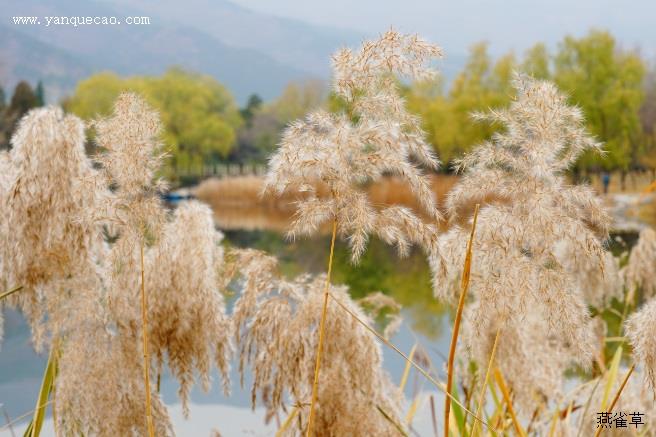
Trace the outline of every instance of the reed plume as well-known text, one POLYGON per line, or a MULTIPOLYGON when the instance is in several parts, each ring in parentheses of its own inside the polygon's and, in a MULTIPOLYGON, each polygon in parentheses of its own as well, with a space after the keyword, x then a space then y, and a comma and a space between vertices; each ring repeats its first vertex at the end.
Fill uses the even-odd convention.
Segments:
MULTIPOLYGON (((469 357, 481 364, 486 363, 498 328, 502 330, 495 361, 504 373, 523 411, 532 411, 534 399, 553 398, 562 382, 562 370, 575 363, 587 368, 595 352, 593 331, 587 307, 581 274, 603 277, 606 254, 603 244, 607 236, 609 219, 600 202, 588 187, 568 185, 562 173, 586 150, 599 150, 600 146, 585 133, 580 109, 566 105, 566 99, 552 84, 517 75, 513 81, 517 96, 509 108, 478 114, 476 118, 501 124, 505 129, 458 161, 458 170, 464 174, 449 195, 446 204, 450 219, 454 224, 466 217, 466 205, 492 198, 497 200, 485 204, 480 210, 473 253, 473 269, 470 282, 472 302, 465 310, 465 340, 469 357), (537 380, 542 384, 528 383, 537 380)), ((440 249, 450 265, 446 272, 433 265, 437 296, 454 302, 469 229, 457 224, 440 238, 440 249)))
POLYGON ((98 257, 102 256, 103 244, 99 226, 84 219, 88 211, 96 208, 98 191, 95 185, 95 173, 84 152, 84 125, 78 118, 65 114, 58 108, 49 107, 32 110, 21 120, 11 141, 12 149, 2 160, 3 174, 0 186, 0 198, 3 210, 0 226, 2 243, 0 247, 0 263, 3 289, 20 285, 24 288, 6 299, 9 305, 18 307, 26 317, 32 329, 33 342, 37 350, 41 350, 47 340, 47 334, 58 329, 55 315, 78 291, 71 287, 70 279, 86 276, 95 269, 98 257))
POLYGON ((656 231, 651 228, 645 228, 640 232, 638 241, 631 251, 624 272, 625 279, 630 292, 640 289, 644 298, 649 298, 656 295, 656 231))
POLYGON ((151 348, 157 363, 157 368, 161 369, 167 356, 169 368, 180 383, 178 394, 182 402, 185 415, 189 413, 187 405, 191 386, 197 373, 206 392, 210 387, 210 373, 213 362, 222 373, 224 393, 229 395, 229 361, 232 349, 231 342, 231 325, 225 311, 225 305, 219 286, 221 282, 219 277, 223 264, 222 233, 215 231, 211 210, 206 206, 195 201, 182 204, 175 211, 172 219, 165 224, 161 240, 149 253, 146 272, 146 284, 151 293, 149 301, 149 337, 151 348))
POLYGON ((298 201, 296 215, 289 232, 291 236, 314 233, 323 223, 337 220, 337 232, 348 239, 353 261, 357 262, 364 251, 370 234, 375 234, 388 243, 397 245, 400 253, 406 254, 411 243, 434 249, 436 226, 423 224, 408 208, 397 206, 375 208, 363 188, 365 184, 377 181, 385 174, 396 174, 406 181, 426 213, 435 219, 440 218, 428 178, 422 174, 417 163, 432 169, 438 168, 439 162, 426 142, 418 118, 408 113, 398 91, 397 78, 422 79, 433 76, 435 72, 427 65, 429 61, 441 56, 441 49, 412 35, 404 35, 389 30, 377 40, 365 42, 358 53, 345 48, 333 55, 333 91, 342 103, 342 110, 332 113, 320 109, 290 124, 284 132, 279 148, 270 159, 264 188, 281 194, 294 187, 308 194, 303 200, 298 201), (316 181, 322 181, 332 195, 327 199, 320 199, 316 192, 316 181))
MULTIPOLYGON (((145 400, 145 390, 143 376, 143 362, 138 343, 134 337, 124 338, 113 323, 108 323, 106 307, 100 304, 101 300, 86 302, 85 309, 96 311, 87 314, 86 319, 72 325, 61 348, 55 389, 56 399, 54 408, 56 427, 63 435, 124 436, 141 436, 149 434, 146 419, 143 411, 145 400)), ((166 408, 158 395, 153 392, 151 403, 154 428, 156 436, 170 436, 175 435, 166 408)))
POLYGON ((633 348, 633 353, 636 361, 641 363, 644 367, 647 376, 656 396, 656 340, 653 333, 656 332, 656 299, 652 298, 641 308, 628 319, 625 326, 626 334, 633 348))
MULTIPOLYGON (((298 415, 285 435, 304 435, 307 431, 310 401, 312 394, 317 346, 319 339, 318 327, 323 308, 325 278, 321 275, 315 277, 304 275, 293 280, 285 280, 278 272, 276 259, 254 250, 244 250, 233 253, 239 266, 237 280, 242 292, 235 304, 233 319, 240 358, 239 367, 243 377, 248 365, 253 371, 253 384, 251 388, 253 408, 260 401, 267 409, 270 416, 281 410, 291 411, 286 404, 287 397, 293 407, 298 409, 298 415)), ((396 435, 398 431, 394 423, 402 424, 399 394, 382 367, 382 352, 374 337, 349 314, 333 303, 327 307, 326 332, 330 333, 324 341, 324 356, 312 431, 318 435, 334 436, 351 435, 396 435), (381 410, 392 420, 386 419, 381 410)), ((331 298, 337 299, 360 318, 371 323, 369 318, 356 303, 351 300, 346 287, 330 285, 331 298)))
POLYGON ((188 415, 188 396, 197 372, 205 389, 209 389, 211 363, 215 362, 223 375, 224 391, 228 392, 228 361, 231 348, 229 326, 219 285, 218 271, 222 263, 221 235, 214 230, 210 209, 197 203, 184 204, 170 218, 162 204, 158 193, 166 186, 157 175, 163 156, 158 138, 161 128, 158 114, 136 95, 124 94, 117 99, 113 116, 95 122, 98 144, 106 151, 98 158, 108 182, 114 188, 106 203, 106 211, 118 235, 109 252, 106 272, 110 307, 124 339, 138 338, 143 327, 141 313, 135 301, 140 285, 140 246, 145 249, 145 289, 148 294, 146 313, 149 323, 146 327, 148 350, 154 354, 157 367, 160 371, 165 361, 180 384, 179 392, 184 414, 188 415))
POLYGON ((98 171, 84 152, 84 124, 78 119, 55 108, 35 109, 22 120, 12 142, 11 153, 1 155, 0 200, 10 208, 0 221, 2 285, 17 283, 24 287, 6 299, 26 314, 32 327, 35 346, 56 347, 60 372, 55 381, 57 426, 66 434, 115 435, 173 434, 168 414, 148 378, 142 378, 141 371, 150 372, 154 360, 146 353, 140 353, 141 332, 148 334, 144 345, 152 351, 158 370, 166 363, 180 384, 179 394, 187 415, 189 390, 197 376, 205 389, 209 388, 211 366, 216 363, 224 377, 224 391, 228 392, 228 370, 232 336, 221 293, 223 257, 220 234, 214 230, 210 209, 197 203, 184 204, 172 215, 163 206, 158 193, 166 186, 157 176, 163 157, 158 137, 160 130, 159 116, 138 97, 127 93, 118 98, 112 116, 92 122, 101 152, 96 158, 98 171), (139 290, 148 290, 150 297, 140 312, 139 290), (143 406, 152 412, 144 415, 143 406))

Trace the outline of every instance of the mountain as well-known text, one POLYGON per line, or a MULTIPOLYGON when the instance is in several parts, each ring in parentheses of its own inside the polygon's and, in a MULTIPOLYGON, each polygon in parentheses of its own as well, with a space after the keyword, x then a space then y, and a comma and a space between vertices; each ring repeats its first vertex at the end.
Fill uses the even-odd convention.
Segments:
POLYGON ((364 34, 349 30, 307 24, 299 21, 256 12, 226 0, 189 0, 182 2, 167 0, 112 0, 112 3, 137 9, 141 15, 147 15, 169 23, 180 23, 200 30, 231 46, 252 49, 265 53, 278 61, 317 76, 325 77, 329 74, 330 56, 338 47, 357 45, 365 38, 364 34))
POLYGON ((38 81, 42 80, 47 88, 50 101, 56 101, 73 89, 77 81, 89 75, 93 70, 83 59, 65 50, 56 48, 48 44, 26 35, 9 27, 0 25, 0 83, 5 89, 6 95, 11 95, 12 90, 19 81, 25 79, 35 86, 38 81))
MULTIPOLYGON (((11 89, 20 78, 34 83, 43 80, 48 101, 53 102, 72 92, 77 81, 95 72, 109 70, 125 75, 158 74, 173 66, 211 75, 229 88, 239 103, 244 103, 250 94, 257 93, 266 100, 276 97, 290 81, 311 77, 326 79, 330 73, 330 55, 341 46, 357 46, 366 36, 353 31, 307 24, 299 21, 252 11, 226 0, 105 0, 0 0, 0 8, 7 19, 0 27, 0 85, 11 89), (47 17, 88 17, 114 17, 123 22, 127 16, 150 16, 149 25, 45 25, 47 17), (12 16, 36 16, 42 25, 13 24, 12 16)), ((464 62, 460 57, 448 57, 440 66, 448 81, 464 62)))
MULTIPOLYGON (((306 77, 308 73, 294 67, 286 65, 261 52, 247 48, 230 46, 201 30, 178 23, 158 24, 156 20, 151 20, 151 25, 81 25, 76 27, 69 25, 11 25, 9 29, 3 28, 3 32, 11 35, 13 49, 6 50, 3 38, 2 62, 12 66, 13 72, 24 72, 22 77, 31 81, 43 80, 48 94, 59 86, 34 64, 32 69, 28 58, 43 57, 60 66, 70 65, 74 74, 70 74, 69 85, 91 71, 111 70, 123 75, 148 74, 159 74, 171 66, 177 65, 187 69, 211 75, 227 86, 240 102, 244 102, 249 94, 257 93, 266 99, 275 98, 289 81, 306 77)), ((114 7, 106 3, 65 0, 27 0, 23 2, 9 2, 3 9, 5 16, 24 16, 28 14, 42 18, 48 16, 113 16, 122 19, 127 15, 143 15, 122 7, 114 7)), ((0 77, 3 84, 12 82, 12 76, 0 77)))

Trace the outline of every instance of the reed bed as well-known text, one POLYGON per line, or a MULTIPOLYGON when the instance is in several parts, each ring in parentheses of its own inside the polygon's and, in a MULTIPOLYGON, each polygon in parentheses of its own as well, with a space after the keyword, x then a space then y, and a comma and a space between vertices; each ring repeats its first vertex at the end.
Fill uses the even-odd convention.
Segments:
POLYGON ((192 200, 172 211, 165 208, 158 195, 167 185, 157 177, 164 156, 158 115, 137 95, 120 95, 110 116, 87 125, 56 108, 34 109, 20 122, 9 153, 0 152, 0 201, 8 213, 0 217, 0 304, 19 308, 29 321, 34 346, 50 355, 28 434, 39 435, 47 407, 52 408, 57 436, 172 435, 176 434, 154 379, 166 370, 176 378, 185 415, 193 419, 188 396, 195 383, 209 391, 211 371, 218 368, 226 397, 230 392, 229 367, 235 360, 242 377, 252 374, 252 406, 265 406, 268 418, 281 417, 278 436, 391 436, 416 434, 412 418, 429 413, 435 435, 442 426, 444 436, 516 435, 529 436, 631 435, 631 429, 595 427, 597 413, 640 412, 645 421, 639 435, 656 435, 656 410, 653 403, 656 363, 654 279, 656 275, 656 232, 645 229, 633 251, 616 257, 607 250, 609 217, 602 200, 587 186, 570 184, 565 173, 582 153, 603 150, 583 129, 583 114, 552 84, 517 73, 513 104, 475 117, 506 128, 459 160, 460 177, 436 175, 440 163, 426 142, 419 119, 408 113, 398 89, 399 80, 426 80, 436 75, 431 63, 442 55, 440 48, 419 38, 390 30, 356 50, 342 49, 333 58, 333 90, 340 107, 333 112, 317 111, 289 125, 264 177, 206 181, 194 193, 216 209, 260 206, 293 214, 288 234, 297 237, 332 230, 325 274, 285 277, 274 256, 255 250, 226 247, 208 206, 192 200), (456 309, 450 351, 444 363, 431 363, 421 346, 395 345, 389 337, 401 322, 398 303, 378 292, 356 302, 347 286, 332 283, 335 239, 344 239, 356 266, 373 236, 396 248, 400 257, 419 247, 431 267, 434 295, 456 309), (390 348, 407 363, 398 387, 382 366, 382 347, 390 348), (406 386, 412 368, 432 389, 406 399, 406 386), (84 154, 85 129, 93 126, 101 153, 94 162, 84 154), (445 400, 442 424, 435 411, 436 396, 445 400), (390 322, 380 334, 374 319, 383 317, 390 322), (228 310, 224 295, 236 294, 234 308, 228 310))

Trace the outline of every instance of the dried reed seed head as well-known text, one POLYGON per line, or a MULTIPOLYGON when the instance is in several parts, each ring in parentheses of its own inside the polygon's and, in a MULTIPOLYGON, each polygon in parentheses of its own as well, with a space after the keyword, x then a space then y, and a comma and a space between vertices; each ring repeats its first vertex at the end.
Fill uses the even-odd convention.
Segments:
POLYGON ((17 305, 27 317, 33 330, 35 345, 39 348, 45 339, 39 334, 45 332, 45 308, 55 309, 73 292, 64 279, 82 276, 93 270, 97 257, 102 251, 102 240, 98 225, 84 219, 88 211, 94 209, 97 203, 95 173, 84 152, 84 125, 77 117, 65 115, 60 108, 48 107, 32 110, 21 120, 11 141, 13 147, 9 155, 2 158, 3 166, 9 167, 0 187, 0 199, 6 211, 0 223, 1 238, 0 253, 3 281, 8 288, 21 284, 24 288, 7 299, 11 305, 17 305))
POLYGON ((656 299, 651 298, 641 309, 630 316, 625 325, 626 336, 627 336, 633 349, 635 360, 643 365, 651 386, 654 390, 654 394, 656 397, 656 339, 654 335, 656 331, 656 299))
MULTIPOLYGON (((180 380, 180 396, 186 409, 188 393, 197 371, 204 387, 208 388, 211 363, 215 363, 223 373, 226 392, 231 331, 219 285, 223 283, 217 272, 223 266, 222 236, 214 230, 210 209, 194 202, 181 206, 169 221, 156 192, 161 186, 155 177, 161 158, 156 137, 159 131, 158 117, 135 95, 125 95, 118 99, 113 116, 96 122, 97 140, 104 150, 99 159, 105 178, 98 177, 84 151, 84 126, 80 120, 52 107, 32 111, 22 120, 12 141, 13 151, 0 155, 0 199, 10 212, 0 218, 0 256, 3 282, 25 286, 7 300, 19 306, 31 323, 36 347, 51 337, 59 359, 60 371, 57 381, 57 421, 66 434, 109 435, 145 435, 144 393, 140 339, 142 324, 138 298, 141 285, 141 249, 145 252, 146 289, 149 294, 150 343, 161 368, 165 357, 174 375, 180 380), (112 223, 116 238, 105 242, 102 224, 112 223)), ((156 396, 153 405, 157 435, 173 435, 165 407, 156 396)))
POLYGON ((141 288, 142 250, 145 279, 144 289, 148 296, 148 336, 153 359, 159 371, 166 363, 180 385, 178 392, 185 417, 189 414, 188 403, 189 393, 197 374, 204 389, 209 390, 211 365, 215 363, 222 373, 225 393, 229 391, 229 364, 231 332, 219 286, 222 282, 217 273, 223 264, 222 235, 215 230, 210 209, 196 202, 182 204, 169 218, 157 194, 163 185, 155 177, 161 163, 160 145, 157 140, 160 129, 159 118, 142 99, 130 93, 119 97, 112 117, 95 122, 98 143, 106 149, 99 159, 103 166, 108 183, 115 185, 115 189, 106 197, 107 207, 119 233, 108 254, 104 273, 110 311, 123 341, 132 342, 141 337, 142 317, 139 306, 135 304, 141 288))
POLYGON ((197 373, 204 389, 209 389, 211 367, 213 362, 222 373, 225 394, 229 394, 229 362, 231 351, 231 324, 225 312, 225 304, 219 288, 219 271, 223 263, 222 235, 214 229, 211 210, 205 205, 192 201, 180 205, 173 214, 172 220, 165 225, 162 239, 148 254, 146 273, 146 282, 149 293, 149 338, 152 352, 160 369, 166 357, 173 375, 178 379, 180 386, 178 393, 183 405, 183 411, 187 416, 189 392, 197 373))
POLYGON ((127 93, 120 95, 115 103, 113 115, 96 121, 92 124, 97 133, 96 140, 99 147, 105 152, 96 157, 103 169, 107 185, 114 187, 112 195, 107 198, 103 217, 99 218, 112 220, 122 232, 131 232, 142 240, 156 239, 160 232, 165 216, 158 193, 166 188, 165 182, 157 177, 157 172, 161 167, 164 156, 159 138, 162 129, 158 113, 150 108, 144 100, 135 94, 127 93))
POLYGON ((376 291, 356 301, 356 303, 366 311, 371 318, 377 320, 382 317, 385 325, 383 333, 383 336, 388 339, 399 331, 403 318, 400 313, 402 308, 400 304, 390 296, 386 295, 379 291, 376 291))
POLYGON ((651 228, 645 228, 640 233, 638 241, 631 251, 624 273, 627 285, 631 292, 635 292, 639 287, 645 297, 653 297, 656 293, 656 232, 651 228))
POLYGON ((154 180, 156 171, 160 169, 162 158, 161 151, 162 145, 157 141, 162 129, 158 113, 150 108, 146 102, 136 94, 124 93, 117 98, 114 107, 113 114, 109 117, 95 121, 93 125, 97 132, 97 144, 107 152, 100 155, 99 159, 111 180, 119 189, 127 192, 138 193, 145 189, 150 187, 154 180))
POLYGON ((424 65, 431 59, 440 55, 440 49, 413 36, 402 35, 390 30, 378 40, 365 43, 357 55, 348 50, 338 52, 334 59, 335 92, 344 99, 346 109, 340 113, 330 113, 320 110, 309 114, 305 119, 294 122, 285 130, 279 148, 270 160, 265 187, 280 193, 293 188, 306 192, 308 196, 297 203, 297 213, 289 235, 314 233, 324 223, 335 218, 340 235, 347 237, 352 250, 353 260, 357 261, 364 251, 370 234, 376 234, 398 245, 402 253, 410 244, 433 240, 434 228, 423 225, 413 230, 404 226, 408 221, 408 214, 418 221, 408 209, 375 207, 362 189, 363 184, 377 181, 386 174, 397 174, 406 181, 426 213, 435 218, 440 218, 428 178, 422 173, 416 163, 435 169, 440 165, 426 141, 417 118, 408 114, 393 78, 400 75, 412 78, 423 78, 433 70, 424 65), (327 185, 331 194, 330 199, 318 199, 315 185, 318 180, 327 185))
MULTIPOLYGON (((65 435, 122 436, 140 436, 147 435, 146 417, 144 413, 145 395, 143 376, 142 357, 136 341, 126 341, 115 335, 110 334, 105 326, 91 324, 80 327, 69 335, 61 349, 55 386, 56 400, 54 404, 57 429, 65 435)), ((152 412, 156 436, 170 436, 174 434, 166 408, 152 386, 152 412)))
MULTIPOLYGON (((525 412, 534 406, 532 396, 524 386, 533 379, 540 380, 545 395, 556 394, 563 381, 562 369, 575 362, 587 368, 594 353, 594 336, 585 296, 593 294, 598 302, 608 301, 609 296, 600 295, 602 290, 590 290, 589 277, 604 278, 617 272, 607 271, 616 266, 604 247, 610 217, 589 188, 567 185, 562 172, 581 152, 599 147, 584 132, 580 110, 566 106, 566 99, 549 83, 517 75, 514 84, 518 97, 507 109, 495 110, 482 117, 503 124, 504 130, 460 160, 460 169, 464 174, 448 196, 447 205, 451 219, 455 221, 466 205, 488 198, 501 199, 481 206, 473 246, 470 296, 474 303, 464 310, 469 322, 468 348, 476 354, 474 358, 484 367, 488 357, 478 353, 491 350, 491 343, 499 326, 509 334, 499 338, 498 361, 507 364, 504 373, 510 385, 522 395, 518 398, 525 412), (533 343, 547 346, 548 355, 533 351, 533 343)), ((440 251, 449 264, 445 270, 434 269, 436 295, 455 301, 459 292, 460 277, 470 230, 456 225, 439 238, 440 251)), ((622 290, 618 284, 603 292, 616 295, 622 290)))
MULTIPOLYGON (((300 406, 300 419, 288 430, 287 435, 300 435, 306 432, 313 381, 318 339, 318 328, 322 311, 326 276, 303 276, 291 281, 283 279, 278 272, 276 259, 253 250, 235 252, 241 266, 239 282, 243 291, 235 304, 233 320, 240 356, 240 370, 243 376, 247 365, 252 368, 253 376, 252 396, 254 407, 258 398, 271 413, 281 410, 288 395, 293 405, 300 406)), ((398 423, 402 423, 398 390, 391 383, 381 366, 382 352, 374 337, 351 316, 331 300, 327 308, 326 331, 316 407, 314 431, 320 435, 392 435, 397 432, 393 424, 382 415, 378 408, 383 410, 398 423)), ((330 286, 331 295, 364 321, 372 322, 350 298, 345 287, 330 286)))

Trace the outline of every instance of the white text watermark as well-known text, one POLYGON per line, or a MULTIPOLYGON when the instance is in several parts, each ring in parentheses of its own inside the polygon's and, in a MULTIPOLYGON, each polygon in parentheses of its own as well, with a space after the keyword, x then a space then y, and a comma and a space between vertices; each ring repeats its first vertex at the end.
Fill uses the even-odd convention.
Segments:
POLYGON ((54 26, 70 26, 74 27, 94 25, 151 25, 151 18, 147 16, 127 16, 122 18, 114 16, 45 16, 41 17, 35 16, 12 16, 13 24, 20 25, 39 25, 47 27, 54 26))

